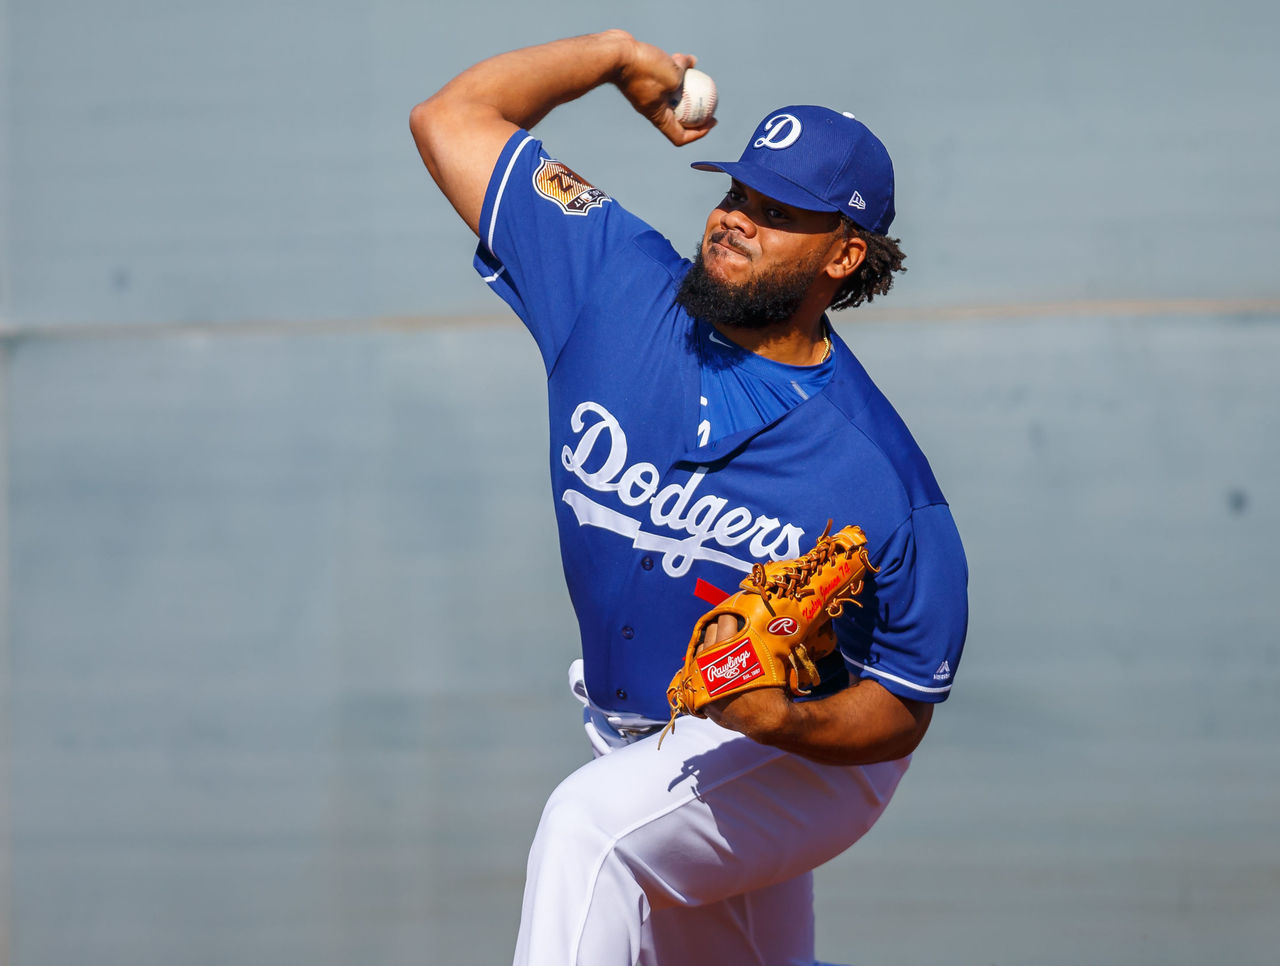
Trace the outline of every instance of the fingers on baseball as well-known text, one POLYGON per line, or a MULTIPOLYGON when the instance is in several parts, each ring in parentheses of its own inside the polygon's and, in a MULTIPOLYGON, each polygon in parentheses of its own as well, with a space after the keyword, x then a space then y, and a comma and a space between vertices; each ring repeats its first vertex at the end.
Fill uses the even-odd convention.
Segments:
POLYGON ((658 117, 650 118, 666 138, 677 146, 684 146, 698 140, 706 135, 717 123, 716 118, 711 118, 700 127, 686 127, 678 121, 670 106, 664 105, 658 117))
POLYGON ((683 127, 685 134, 692 135, 682 142, 686 144, 699 139, 711 131, 719 121, 713 116, 708 118, 695 127, 683 127))

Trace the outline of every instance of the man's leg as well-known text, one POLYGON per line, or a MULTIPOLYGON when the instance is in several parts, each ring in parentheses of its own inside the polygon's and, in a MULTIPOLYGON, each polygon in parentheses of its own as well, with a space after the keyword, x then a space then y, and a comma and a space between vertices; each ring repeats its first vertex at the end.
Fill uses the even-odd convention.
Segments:
POLYGON ((813 874, 805 873, 796 878, 700 906, 672 906, 652 912, 645 934, 645 943, 636 966, 670 966, 687 963, 726 964, 814 966, 813 874))
POLYGON ((716 936, 720 961, 770 966, 812 953, 811 870, 845 850, 871 827, 884 809, 907 765, 905 761, 862 767, 824 766, 763 746, 703 719, 682 718, 659 750, 651 737, 592 761, 568 777, 548 800, 530 855, 524 905, 515 962, 519 966, 632 966, 641 957, 697 937, 701 910, 707 934, 716 936), (763 916, 770 897, 786 907, 786 916, 763 916), (671 932, 654 938, 651 928, 671 932))

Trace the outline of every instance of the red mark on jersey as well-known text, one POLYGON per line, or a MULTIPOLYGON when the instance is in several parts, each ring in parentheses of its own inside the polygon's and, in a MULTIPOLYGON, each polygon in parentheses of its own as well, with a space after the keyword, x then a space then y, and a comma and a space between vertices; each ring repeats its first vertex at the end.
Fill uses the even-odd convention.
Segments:
POLYGON ((697 578, 694 591, 695 596, 714 607, 727 599, 730 595, 701 578, 697 578))

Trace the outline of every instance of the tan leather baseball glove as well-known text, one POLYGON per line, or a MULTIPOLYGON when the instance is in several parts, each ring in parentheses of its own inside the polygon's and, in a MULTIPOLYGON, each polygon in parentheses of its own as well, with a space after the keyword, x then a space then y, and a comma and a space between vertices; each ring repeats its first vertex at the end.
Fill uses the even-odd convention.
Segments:
POLYGON ((816 661, 835 651, 836 642, 831 622, 848 602, 861 606, 855 598, 862 592, 865 573, 875 571, 868 559, 866 536, 858 526, 848 526, 830 536, 830 523, 812 551, 797 558, 755 565, 750 575, 739 584, 741 590, 701 617, 695 625, 683 667, 676 673, 667 692, 672 714, 669 731, 681 713, 704 717, 707 704, 747 690, 763 687, 786 687, 791 695, 805 695, 820 681, 816 661))

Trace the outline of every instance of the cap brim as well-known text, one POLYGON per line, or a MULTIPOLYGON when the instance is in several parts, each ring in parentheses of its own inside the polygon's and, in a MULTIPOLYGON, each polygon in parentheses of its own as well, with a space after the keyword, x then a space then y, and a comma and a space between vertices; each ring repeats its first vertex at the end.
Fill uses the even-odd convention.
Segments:
POLYGON ((768 169, 744 161, 726 162, 698 161, 690 165, 693 169, 726 173, 741 183, 785 205, 806 210, 821 211, 839 211, 840 209, 787 179, 768 169))

